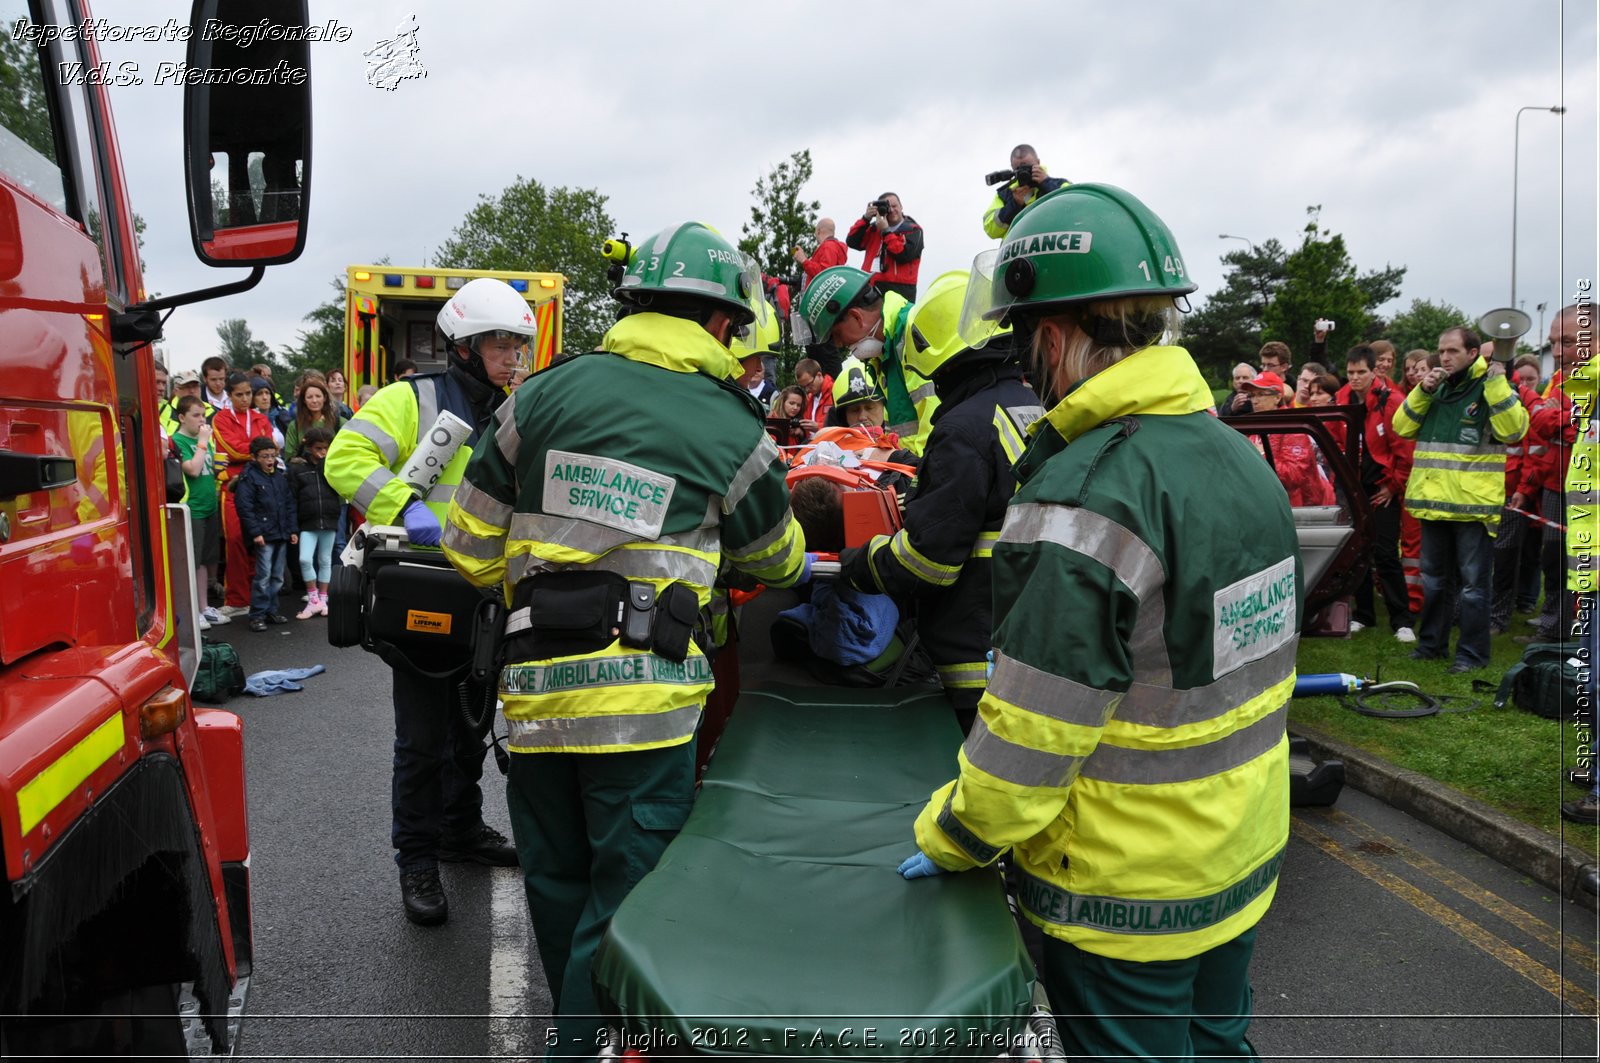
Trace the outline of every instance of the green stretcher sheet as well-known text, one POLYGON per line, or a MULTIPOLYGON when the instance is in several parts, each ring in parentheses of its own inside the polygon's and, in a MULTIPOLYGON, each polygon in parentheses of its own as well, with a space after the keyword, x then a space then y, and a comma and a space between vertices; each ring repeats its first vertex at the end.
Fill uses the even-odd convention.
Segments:
POLYGON ((1024 1027, 1032 996, 1033 966, 1010 914, 998 873, 984 870, 906 882, 895 869, 914 850, 913 822, 933 791, 954 776, 961 736, 941 694, 776 687, 742 694, 683 831, 619 909, 596 957, 595 978, 602 1006, 619 1019, 625 1042, 659 1057, 691 1053, 881 1060, 931 1056, 997 1056, 1024 1027))

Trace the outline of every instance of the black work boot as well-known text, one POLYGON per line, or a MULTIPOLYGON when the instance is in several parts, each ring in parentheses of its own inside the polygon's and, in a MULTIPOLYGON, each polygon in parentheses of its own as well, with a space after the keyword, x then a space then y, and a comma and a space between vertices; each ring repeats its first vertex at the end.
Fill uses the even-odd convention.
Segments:
POLYGON ((480 822, 477 826, 461 834, 442 836, 437 852, 437 859, 448 862, 475 862, 489 866, 513 867, 520 865, 514 845, 506 837, 490 826, 480 822))
POLYGON ((400 880, 403 902, 408 920, 418 925, 431 926, 443 924, 448 918, 448 905, 436 866, 401 873, 400 880))

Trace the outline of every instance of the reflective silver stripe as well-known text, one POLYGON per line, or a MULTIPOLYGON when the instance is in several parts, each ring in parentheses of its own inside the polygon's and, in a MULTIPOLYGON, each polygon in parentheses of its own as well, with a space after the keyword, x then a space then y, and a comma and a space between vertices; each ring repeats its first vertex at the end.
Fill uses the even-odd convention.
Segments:
POLYGON ((1129 644, 1135 666, 1134 680, 1159 685, 1171 685, 1170 661, 1164 641, 1165 604, 1162 589, 1165 577, 1163 567, 1153 551, 1136 534, 1109 518, 1083 508, 1031 503, 1009 507, 999 541, 1006 543, 1052 542, 1084 555, 1108 567, 1139 599, 1140 609, 1129 644))
POLYGON ((1482 472, 1497 475, 1503 475, 1504 455, 1498 455, 1499 461, 1491 460, 1479 462, 1474 462, 1440 458, 1416 458, 1413 463, 1413 468, 1427 468, 1467 472, 1482 472))
POLYGON ((1216 718, 1236 709, 1247 701, 1288 678, 1295 668, 1298 639, 1293 639, 1264 657, 1243 666, 1210 684, 1181 690, 1170 687, 1135 682, 1117 707, 1115 715, 1118 720, 1139 725, 1170 728, 1188 725, 1216 718))
POLYGON ((396 479, 395 473, 384 467, 377 467, 369 474, 357 488, 350 500, 355 505, 364 512, 370 508, 380 492, 388 483, 396 479))
POLYGON ((1004 409, 996 406, 993 422, 998 440, 1009 461, 1015 462, 1026 448, 1026 442, 1004 409))
POLYGON ((1172 899, 1128 899, 1116 897, 1076 894, 1019 869, 1021 878, 1017 895, 1019 905, 1049 924, 1086 927, 1107 933, 1143 935, 1188 933, 1214 926, 1245 909, 1276 882, 1286 849, 1281 849, 1232 885, 1207 896, 1172 899))
POLYGON ((773 528, 745 546, 734 548, 724 546, 724 551, 731 560, 742 560, 754 557, 775 546, 787 536, 793 522, 792 509, 787 509, 773 528))
POLYGON ((501 502, 469 482, 464 481, 457 485, 454 500, 459 508, 476 519, 499 529, 506 529, 510 523, 513 515, 513 507, 501 502))
POLYGON ((682 223, 669 230, 662 230, 651 250, 652 255, 660 255, 664 254, 671 241, 687 223, 682 223))
POLYGON ((901 528, 889 539, 889 548, 892 556, 908 571, 922 581, 937 587, 949 586, 959 578, 961 565, 951 566, 941 564, 925 557, 910 544, 907 529, 901 528))
POLYGON ((1462 504, 1412 498, 1406 502, 1409 509, 1475 516, 1498 516, 1501 506, 1493 504, 1462 504))
POLYGON ((686 277, 667 277, 660 280, 661 287, 682 290, 686 290, 718 296, 726 296, 728 292, 726 286, 718 282, 707 279, 686 277))
POLYGON ((731 513, 737 507, 753 484, 763 475, 779 457, 779 452, 772 438, 763 432, 756 447, 740 466, 729 485, 721 506, 722 513, 731 513))
POLYGON ((888 426, 886 431, 890 432, 905 438, 914 437, 920 426, 920 421, 909 421, 888 426))
POLYGON ((1489 409, 1491 416, 1497 415, 1517 406, 1520 401, 1517 395, 1513 394, 1500 401, 1492 404, 1489 409))
POLYGON ((509 528, 509 537, 514 540, 534 542, 577 550, 596 555, 604 553, 625 543, 637 541, 637 536, 629 532, 570 518, 517 512, 513 514, 509 528))
POLYGON ((439 416, 438 385, 436 381, 431 379, 423 379, 416 382, 414 389, 417 396, 418 408, 417 436, 416 443, 421 444, 439 416))
POLYGON ((341 430, 350 431, 367 439, 378 447, 387 465, 394 465, 399 459, 399 447, 397 441, 383 429, 371 421, 360 417, 346 421, 341 430))
POLYGON ((1541 455, 1547 452, 1549 448, 1546 445, 1534 444, 1526 447, 1524 452, 1530 455, 1541 455))
POLYGON ((1014 743, 993 733, 981 718, 976 721, 963 746, 963 751, 970 764, 992 776, 1021 786, 1063 788, 1069 785, 1077 776, 1086 758, 1065 755, 1014 743))
POLYGON ((457 487, 456 483, 448 483, 438 482, 430 489, 425 501, 448 506, 453 498, 457 487))
POLYGON ((909 392, 909 397, 914 405, 930 398, 934 397, 936 390, 934 386, 931 382, 926 382, 918 387, 914 390, 909 392))
POLYGON ((1030 426, 1044 414, 1043 406, 1029 406, 1009 407, 1005 410, 1017 428, 1025 434, 1030 426))
POLYGON ((1451 454, 1482 455, 1504 455, 1504 445, 1495 443, 1483 444, 1455 444, 1430 442, 1418 442, 1417 451, 1419 455, 1436 452, 1451 454))
POLYGON ((478 560, 491 561, 500 559, 504 554, 505 539, 503 535, 490 538, 481 537, 467 531, 452 523, 445 526, 441 542, 443 547, 457 554, 478 560))
POLYGON ((576 747, 630 745, 667 742, 692 736, 700 714, 700 706, 696 703, 666 712, 614 716, 553 718, 532 720, 508 719, 509 745, 514 748, 576 747))
POLYGON ((580 567, 585 571, 600 571, 616 573, 630 579, 645 579, 680 580, 708 589, 716 579, 716 566, 696 556, 685 552, 650 548, 622 547, 580 567))
POLYGON ((987 844, 961 822, 953 813, 951 801, 948 797, 936 820, 937 826, 960 848, 979 865, 985 865, 996 859, 1002 851, 1000 848, 987 844))
POLYGON ((507 401, 503 402, 496 412, 497 426, 495 432, 495 441, 497 447, 508 466, 515 468, 520 450, 520 433, 517 426, 515 415, 518 395, 523 393, 519 388, 507 401))
POLYGON ((1101 728, 1108 722, 1121 694, 1101 690, 1045 671, 1011 657, 997 650, 995 654, 995 669, 988 682, 988 693, 1004 702, 1055 720, 1084 727, 1101 728))
POLYGON ((1165 577, 1161 563, 1152 550, 1131 531, 1107 517, 1083 508, 1034 503, 1010 506, 1000 536, 1001 543, 1052 542, 1089 557, 1107 567, 1143 601, 1160 590, 1165 577))
POLYGON ((1084 777, 1117 784, 1130 785, 1174 784, 1212 776, 1247 763, 1272 750, 1285 737, 1288 705, 1282 707, 1252 724, 1221 739, 1197 746, 1154 750, 1132 749, 1102 742, 1087 759, 1082 771, 1084 777))

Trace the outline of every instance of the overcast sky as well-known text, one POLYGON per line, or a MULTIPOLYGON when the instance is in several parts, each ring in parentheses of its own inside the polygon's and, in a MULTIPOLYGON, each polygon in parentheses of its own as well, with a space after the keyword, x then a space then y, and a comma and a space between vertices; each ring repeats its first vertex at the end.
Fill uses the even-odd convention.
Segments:
MULTIPOLYGON (((330 280, 352 262, 424 265, 482 193, 496 194, 518 176, 603 191, 619 227, 639 237, 682 219, 703 219, 737 240, 756 177, 797 149, 810 148, 816 172, 807 192, 845 227, 876 193, 892 188, 927 233, 922 285, 991 246, 979 222, 991 194, 981 182, 1019 140, 1034 143, 1053 174, 1128 188, 1172 227, 1203 298, 1221 283, 1224 233, 1294 245, 1312 203, 1362 267, 1408 266, 1398 310, 1415 298, 1450 301, 1476 315, 1509 300, 1514 118, 1520 106, 1566 106, 1564 117, 1530 110, 1521 119, 1517 300, 1555 310, 1597 269, 1597 32, 1594 0, 1381 0, 1103 4, 1046 1, 1024 8, 968 3, 612 3, 311 2, 312 17, 349 27, 349 42, 311 44, 315 112, 311 228, 304 255, 243 295, 181 308, 169 320, 165 350, 173 366, 193 366, 217 349, 217 322, 240 316, 273 348, 294 342, 304 314, 331 295, 330 280), (363 54, 414 11, 425 77, 387 91, 368 85, 363 54)), ((135 207, 146 219, 147 286, 168 294, 223 282, 233 273, 199 265, 191 250, 182 190, 181 89, 148 83, 158 61, 182 61, 183 44, 103 44, 103 59, 138 62, 147 84, 110 89, 135 207)), ((187 19, 188 3, 97 0, 95 14, 119 25, 187 19)))

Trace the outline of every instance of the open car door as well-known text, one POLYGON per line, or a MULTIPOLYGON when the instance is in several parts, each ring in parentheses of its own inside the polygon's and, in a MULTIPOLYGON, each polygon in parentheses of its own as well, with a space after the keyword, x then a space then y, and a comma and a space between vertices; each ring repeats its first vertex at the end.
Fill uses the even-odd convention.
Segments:
POLYGON ((1365 409, 1358 405, 1286 409, 1221 418, 1226 423, 1248 436, 1275 470, 1280 469, 1281 450, 1309 443, 1314 453, 1315 471, 1332 489, 1331 503, 1306 504, 1291 491, 1292 507, 1305 576, 1306 596, 1304 636, 1342 636, 1348 632, 1348 610, 1342 601, 1354 592, 1372 556, 1372 508, 1359 480, 1365 409))

